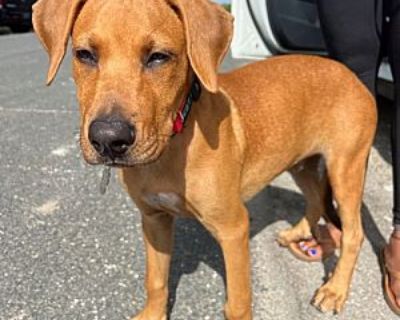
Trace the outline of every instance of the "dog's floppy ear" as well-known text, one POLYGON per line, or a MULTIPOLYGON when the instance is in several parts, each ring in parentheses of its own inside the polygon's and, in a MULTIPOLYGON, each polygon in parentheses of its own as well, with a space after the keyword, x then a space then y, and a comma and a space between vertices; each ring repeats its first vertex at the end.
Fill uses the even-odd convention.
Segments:
POLYGON ((85 1, 86 0, 39 0, 33 7, 33 16, 32 20, 35 31, 49 56, 49 66, 47 78, 47 83, 49 86, 55 77, 64 56, 72 28, 78 13, 85 1))
POLYGON ((192 68, 206 89, 214 93, 218 91, 217 74, 218 68, 228 49, 230 44, 233 32, 233 18, 222 6, 212 3, 208 0, 168 0, 182 20, 184 25, 186 37, 188 55, 192 68))

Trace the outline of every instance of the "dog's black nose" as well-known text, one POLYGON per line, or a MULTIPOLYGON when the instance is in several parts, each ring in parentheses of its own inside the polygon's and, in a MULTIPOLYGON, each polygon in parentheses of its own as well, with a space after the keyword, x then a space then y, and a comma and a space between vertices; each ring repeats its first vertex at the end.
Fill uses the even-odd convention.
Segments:
POLYGON ((98 153, 102 156, 114 159, 125 154, 127 151, 133 144, 135 140, 135 130, 133 126, 120 118, 110 117, 95 120, 90 124, 89 131, 89 141, 98 153))

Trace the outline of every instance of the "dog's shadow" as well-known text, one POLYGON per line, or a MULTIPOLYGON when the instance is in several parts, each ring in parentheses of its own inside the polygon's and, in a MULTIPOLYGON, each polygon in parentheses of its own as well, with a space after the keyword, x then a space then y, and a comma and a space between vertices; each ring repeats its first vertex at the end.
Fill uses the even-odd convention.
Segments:
MULTIPOLYGON (((176 296, 177 290, 181 277, 186 274, 190 274, 196 271, 200 263, 205 264, 214 270, 225 280, 225 272, 222 252, 218 244, 203 226, 198 222, 194 220, 184 219, 179 219, 176 224, 175 241, 175 245, 171 268, 169 286, 169 315, 170 315, 176 300, 176 296)), ((251 220, 250 238, 254 237, 268 226, 278 221, 286 221, 293 225, 302 218, 305 205, 304 197, 300 193, 273 186, 266 188, 247 204, 251 220)), ((368 240, 371 244, 378 259, 380 248, 384 245, 385 241, 383 237, 375 223, 367 206, 363 205, 362 210, 365 234, 368 240)), ((324 261, 325 280, 336 265, 337 257, 334 256, 324 261)))

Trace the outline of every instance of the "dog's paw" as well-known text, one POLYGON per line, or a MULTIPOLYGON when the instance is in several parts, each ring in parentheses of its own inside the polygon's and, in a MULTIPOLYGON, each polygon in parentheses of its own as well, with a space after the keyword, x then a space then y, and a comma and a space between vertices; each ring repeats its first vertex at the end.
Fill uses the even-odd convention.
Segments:
POLYGON ((148 311, 149 310, 145 309, 143 311, 131 319, 132 320, 167 320, 167 316, 168 315, 164 314, 160 316, 148 311))
POLYGON ((278 243, 280 245, 284 247, 290 246, 288 245, 292 242, 291 239, 291 230, 293 229, 286 229, 288 230, 284 230, 280 232, 279 232, 277 237, 276 240, 278 243))
POLYGON ((276 239, 278 243, 282 246, 286 247, 290 245, 290 243, 297 242, 302 240, 311 238, 312 237, 311 228, 308 222, 304 217, 300 222, 293 227, 284 230, 279 233, 277 239, 276 239))
POLYGON ((316 308, 322 312, 327 312, 332 311, 335 313, 340 313, 343 308, 348 295, 348 291, 347 288, 341 288, 340 286, 336 286, 332 283, 328 282, 319 289, 317 291, 312 301, 312 303, 316 308))
POLYGON ((305 239, 303 230, 299 228, 290 228, 284 230, 279 233, 276 239, 276 240, 280 246, 286 247, 290 245, 291 243, 301 241, 299 240, 305 239))

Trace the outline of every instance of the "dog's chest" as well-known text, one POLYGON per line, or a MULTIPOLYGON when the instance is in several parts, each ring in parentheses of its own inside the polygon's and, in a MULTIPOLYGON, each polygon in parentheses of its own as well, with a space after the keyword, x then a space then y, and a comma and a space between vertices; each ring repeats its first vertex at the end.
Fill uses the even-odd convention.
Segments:
POLYGON ((157 210, 162 210, 174 215, 179 216, 188 216, 189 214, 186 208, 184 199, 176 193, 172 192, 158 192, 156 193, 147 193, 143 195, 143 199, 147 205, 157 210))

